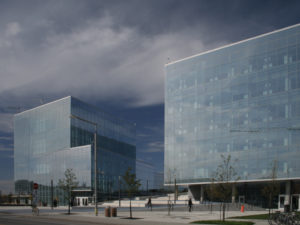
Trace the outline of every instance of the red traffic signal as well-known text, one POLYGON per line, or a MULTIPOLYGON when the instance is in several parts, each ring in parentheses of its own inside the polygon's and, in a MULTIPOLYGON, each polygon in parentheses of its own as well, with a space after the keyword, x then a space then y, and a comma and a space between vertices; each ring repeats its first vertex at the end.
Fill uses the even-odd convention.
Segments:
POLYGON ((38 189, 38 184, 36 183, 33 184, 33 189, 38 189))

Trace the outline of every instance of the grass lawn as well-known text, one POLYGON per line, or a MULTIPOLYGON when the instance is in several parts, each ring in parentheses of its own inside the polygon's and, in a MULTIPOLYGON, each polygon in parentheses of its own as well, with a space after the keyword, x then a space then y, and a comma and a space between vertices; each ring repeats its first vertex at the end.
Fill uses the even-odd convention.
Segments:
POLYGON ((191 223, 194 224, 215 224, 230 225, 251 225, 255 224, 253 222, 243 221, 228 221, 212 220, 208 220, 204 221, 196 221, 191 223))
POLYGON ((267 220, 269 218, 269 214, 268 213, 266 214, 250 215, 244 216, 230 217, 232 219, 256 219, 267 220))

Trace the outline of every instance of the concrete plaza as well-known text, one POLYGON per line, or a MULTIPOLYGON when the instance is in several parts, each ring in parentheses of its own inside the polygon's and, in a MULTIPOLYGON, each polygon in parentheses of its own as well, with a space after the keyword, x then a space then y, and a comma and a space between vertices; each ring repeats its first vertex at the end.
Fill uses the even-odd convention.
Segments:
MULTIPOLYGON (((194 221, 203 220, 216 220, 220 219, 220 211, 196 211, 188 212, 187 208, 184 210, 171 211, 169 216, 167 209, 158 210, 154 208, 153 212, 149 209, 143 208, 133 208, 133 215, 134 219, 128 219, 129 215, 129 208, 118 208, 117 217, 105 217, 104 212, 104 207, 100 207, 98 216, 95 216, 93 207, 74 207, 71 215, 66 215, 67 207, 60 207, 53 210, 49 207, 41 207, 39 218, 56 219, 61 219, 69 221, 96 222, 100 222, 106 224, 142 224, 147 225, 153 224, 157 225, 162 224, 187 224, 194 221)), ((30 207, 0 207, 0 217, 5 214, 28 217, 32 217, 30 207)), ((247 211, 243 212, 237 211, 226 211, 226 217, 260 214, 266 213, 266 211, 247 211)), ((265 220, 246 220, 255 222, 258 225, 266 225, 269 223, 265 220)))

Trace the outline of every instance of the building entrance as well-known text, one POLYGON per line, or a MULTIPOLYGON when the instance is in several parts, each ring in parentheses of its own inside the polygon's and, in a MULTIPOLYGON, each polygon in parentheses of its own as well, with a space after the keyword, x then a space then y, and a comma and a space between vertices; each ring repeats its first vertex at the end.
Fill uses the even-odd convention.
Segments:
POLYGON ((76 205, 79 206, 87 206, 88 204, 88 197, 76 197, 76 205))
POLYGON ((284 207, 285 195, 279 195, 278 202, 278 209, 284 209, 284 207))
POLYGON ((292 201, 292 206, 291 206, 293 211, 296 210, 300 209, 299 208, 299 197, 300 195, 298 194, 293 194, 292 196, 291 203, 292 201))

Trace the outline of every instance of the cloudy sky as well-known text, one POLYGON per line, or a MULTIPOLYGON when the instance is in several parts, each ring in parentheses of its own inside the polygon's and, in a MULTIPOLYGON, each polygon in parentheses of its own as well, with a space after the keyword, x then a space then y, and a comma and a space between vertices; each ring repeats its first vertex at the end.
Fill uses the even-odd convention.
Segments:
POLYGON ((286 0, 279 1, 273 0, 125 0, 63 0, 38 0, 34 1, 0 0, 0 189, 7 192, 13 178, 13 132, 12 114, 67 95, 72 95, 97 106, 115 115, 137 123, 137 157, 153 164, 159 171, 163 171, 164 84, 164 64, 185 57, 227 44, 298 23, 300 23, 300 1, 286 0))

